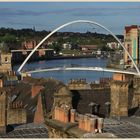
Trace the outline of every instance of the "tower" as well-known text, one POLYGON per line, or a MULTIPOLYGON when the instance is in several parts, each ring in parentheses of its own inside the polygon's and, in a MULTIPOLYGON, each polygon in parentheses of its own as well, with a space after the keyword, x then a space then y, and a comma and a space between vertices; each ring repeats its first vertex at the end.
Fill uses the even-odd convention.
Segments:
POLYGON ((1 63, 0 68, 0 72, 7 72, 12 71, 12 65, 11 61, 12 55, 11 53, 1 53, 0 60, 0 65, 1 63))
POLYGON ((128 83, 124 81, 113 81, 110 83, 111 89, 111 114, 109 114, 113 117, 129 116, 128 115, 128 83))

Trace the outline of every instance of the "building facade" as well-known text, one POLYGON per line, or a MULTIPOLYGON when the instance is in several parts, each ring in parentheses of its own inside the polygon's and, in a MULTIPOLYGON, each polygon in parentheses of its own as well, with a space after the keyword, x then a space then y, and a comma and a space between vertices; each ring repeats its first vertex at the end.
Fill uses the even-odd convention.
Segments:
POLYGON ((12 65, 11 61, 12 55, 11 53, 0 53, 0 72, 5 72, 3 73, 7 72, 12 71, 12 65))
MULTIPOLYGON (((34 61, 48 59, 53 57, 54 55, 54 50, 52 49, 37 49, 33 54, 29 60, 30 61, 34 61)), ((18 63, 23 62, 26 58, 31 52, 33 50, 25 50, 21 49, 23 50, 11 50, 12 58, 11 59, 12 63, 18 63)))
MULTIPOLYGON (((125 27, 124 38, 124 43, 125 47, 128 51, 132 57, 136 64, 139 64, 140 54, 140 47, 139 49, 140 45, 140 39, 139 41, 140 32, 140 27, 136 25, 131 25, 133 26, 127 26, 125 27)), ((132 63, 129 57, 125 51, 124 56, 124 61, 127 66, 127 64, 129 65, 133 64, 132 63)))
POLYGON ((32 39, 33 40, 27 40, 23 42, 22 43, 22 48, 25 49, 32 49, 36 47, 37 45, 37 41, 32 39))

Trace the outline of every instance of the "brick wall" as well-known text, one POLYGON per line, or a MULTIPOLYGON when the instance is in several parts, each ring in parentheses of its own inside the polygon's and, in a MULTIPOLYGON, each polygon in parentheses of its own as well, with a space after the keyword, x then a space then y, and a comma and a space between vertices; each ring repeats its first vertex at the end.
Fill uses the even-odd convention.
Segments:
POLYGON ((43 86, 39 85, 32 85, 32 91, 31 89, 32 93, 32 97, 35 97, 40 91, 40 90, 44 88, 43 86))
POLYGON ((113 76, 113 80, 116 81, 125 81, 125 75, 123 74, 116 74, 116 72, 113 76))

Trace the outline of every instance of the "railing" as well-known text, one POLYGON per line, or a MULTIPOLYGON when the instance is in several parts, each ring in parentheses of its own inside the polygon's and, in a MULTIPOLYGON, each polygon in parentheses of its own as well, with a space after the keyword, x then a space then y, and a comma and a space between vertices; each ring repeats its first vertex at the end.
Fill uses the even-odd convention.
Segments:
POLYGON ((72 71, 76 70, 81 71, 92 71, 107 72, 117 73, 128 74, 135 75, 139 75, 139 73, 131 71, 121 70, 117 70, 105 68, 97 67, 56 67, 58 68, 53 68, 47 69, 49 68, 45 69, 39 69, 28 71, 26 71, 24 72, 30 74, 40 72, 55 71, 66 71, 67 70, 72 71))

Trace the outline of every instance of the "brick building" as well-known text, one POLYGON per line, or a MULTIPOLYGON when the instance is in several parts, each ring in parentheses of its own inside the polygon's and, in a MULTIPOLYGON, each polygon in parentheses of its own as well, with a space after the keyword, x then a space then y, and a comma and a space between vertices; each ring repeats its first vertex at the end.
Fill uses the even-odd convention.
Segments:
MULTIPOLYGON (((139 64, 140 54, 140 48, 139 50, 140 42, 139 38, 140 36, 140 27, 137 25, 130 25, 132 26, 127 26, 125 27, 124 36, 124 45, 127 50, 130 54, 134 60, 136 64, 139 64)), ((124 60, 125 64, 130 64, 130 65, 132 64, 130 59, 126 52, 124 54, 124 60)))
POLYGON ((0 91, 0 133, 6 133, 6 129, 7 125, 15 124, 19 124, 26 123, 26 111, 24 108, 23 110, 22 101, 17 102, 11 101, 7 98, 9 97, 8 94, 10 92, 10 88, 1 88, 0 91))

